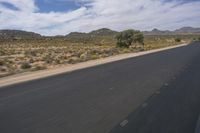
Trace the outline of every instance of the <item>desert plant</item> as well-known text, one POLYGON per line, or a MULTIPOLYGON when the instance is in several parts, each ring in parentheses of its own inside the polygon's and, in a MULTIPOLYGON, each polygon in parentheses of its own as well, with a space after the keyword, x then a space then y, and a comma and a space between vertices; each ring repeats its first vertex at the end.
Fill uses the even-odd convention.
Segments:
POLYGON ((68 61, 69 64, 74 64, 80 62, 80 58, 76 57, 71 57, 68 61))
POLYGON ((134 38, 134 42, 137 42, 143 45, 144 45, 144 35, 139 31, 135 31, 134 38))
POLYGON ((31 67, 31 65, 27 62, 23 62, 21 65, 21 69, 30 69, 31 67))
POLYGON ((181 42, 181 38, 175 38, 175 42, 181 42))
POLYGON ((191 39, 194 41, 199 40, 196 38, 191 39))
POLYGON ((31 70, 35 71, 47 69, 47 67, 46 66, 38 65, 36 66, 31 70))
POLYGON ((47 55, 43 58, 44 60, 47 64, 51 64, 53 61, 53 57, 52 59, 51 55, 47 55))
POLYGON ((30 58, 29 61, 29 63, 34 63, 34 59, 32 58, 30 58))
POLYGON ((0 49, 0 56, 2 56, 6 54, 4 50, 2 49, 0 49))
POLYGON ((4 65, 4 61, 2 60, 0 60, 0 66, 3 66, 4 65))
POLYGON ((144 38, 143 34, 139 31, 131 30, 126 30, 124 31, 119 33, 116 37, 117 41, 117 46, 119 47, 123 47, 128 48, 133 44, 131 43, 138 42, 141 44, 144 44, 144 38))
POLYGON ((25 51, 25 55, 30 56, 37 56, 37 55, 36 51, 32 50, 27 50, 29 51, 25 51))
POLYGON ((6 72, 7 71, 7 67, 0 67, 0 71, 2 72, 6 72))
POLYGON ((132 30, 127 30, 122 32, 121 32, 116 36, 117 42, 117 46, 120 47, 127 47, 127 48, 131 46, 129 45, 131 45, 133 41, 133 37, 134 31, 132 30))

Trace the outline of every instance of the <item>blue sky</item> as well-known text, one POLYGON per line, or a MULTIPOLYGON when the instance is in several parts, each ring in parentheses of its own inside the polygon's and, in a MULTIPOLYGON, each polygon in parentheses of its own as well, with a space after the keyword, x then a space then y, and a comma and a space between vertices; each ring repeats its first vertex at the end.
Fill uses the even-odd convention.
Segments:
POLYGON ((17 10, 19 9, 12 4, 7 2, 2 1, 4 2, 0 2, 0 6, 1 5, 12 10, 17 10))
POLYGON ((52 12, 50 11, 59 12, 65 12, 78 9, 79 7, 80 9, 80 5, 76 2, 71 0, 35 0, 35 4, 38 6, 39 10, 39 12, 52 12))
POLYGON ((171 30, 186 26, 200 27, 200 0, 0 0, 0 29, 11 29, 26 30, 30 31, 37 32, 44 35, 51 35, 66 34, 70 32, 76 31, 87 32, 100 28, 110 28, 114 30, 122 30, 131 28, 135 29, 144 30, 150 30, 154 28, 158 28, 164 30, 168 29, 171 30))
MULTIPOLYGON (((64 12, 77 9, 81 7, 80 2, 73 0, 35 0, 35 3, 38 7, 40 9, 39 12, 49 12, 53 11, 58 12, 64 12)), ((189 3, 197 1, 200 1, 198 0, 163 0, 164 3, 167 2, 177 1, 178 2, 181 4, 185 3, 189 3)))

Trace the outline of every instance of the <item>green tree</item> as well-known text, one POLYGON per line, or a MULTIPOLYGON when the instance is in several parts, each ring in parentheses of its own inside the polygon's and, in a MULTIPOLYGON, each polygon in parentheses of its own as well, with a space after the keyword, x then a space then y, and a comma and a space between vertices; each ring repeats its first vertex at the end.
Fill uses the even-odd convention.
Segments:
POLYGON ((139 31, 135 31, 134 38, 134 42, 137 43, 138 43, 144 46, 144 37, 143 33, 139 31))
POLYGON ((126 48, 130 47, 131 43, 132 44, 134 37, 133 38, 134 32, 133 30, 127 30, 122 32, 121 32, 116 36, 117 42, 117 46, 120 47, 126 47, 126 48))
POLYGON ((125 47, 127 48, 131 46, 132 44, 137 42, 141 44, 144 44, 144 38, 143 34, 139 31, 131 30, 126 30, 121 32, 116 36, 117 42, 117 46, 120 47, 125 47))

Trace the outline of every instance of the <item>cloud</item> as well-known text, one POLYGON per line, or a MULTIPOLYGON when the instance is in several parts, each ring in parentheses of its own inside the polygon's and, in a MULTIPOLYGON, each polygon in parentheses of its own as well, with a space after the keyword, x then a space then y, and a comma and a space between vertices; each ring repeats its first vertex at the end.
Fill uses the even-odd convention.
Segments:
MULTIPOLYGON (((38 12, 38 8, 35 4, 34 0, 0 0, 0 2, 6 2, 14 6, 20 10, 13 10, 4 6, 0 4, 0 29, 9 29, 7 28, 16 29, 27 30, 37 32, 46 35, 51 35, 66 34, 73 31, 78 31, 87 32, 96 29, 105 27, 110 28, 116 30, 122 30, 131 28, 143 30, 149 30, 154 28, 167 29, 175 29, 184 26, 189 26, 200 27, 200 13, 200 2, 198 1, 185 2, 182 0, 167 1, 165 0, 103 0, 75 0, 76 3, 80 5, 80 8, 72 11, 64 12, 56 12, 42 13, 38 12)), ((73 1, 71 0, 59 0, 62 1, 73 1)))

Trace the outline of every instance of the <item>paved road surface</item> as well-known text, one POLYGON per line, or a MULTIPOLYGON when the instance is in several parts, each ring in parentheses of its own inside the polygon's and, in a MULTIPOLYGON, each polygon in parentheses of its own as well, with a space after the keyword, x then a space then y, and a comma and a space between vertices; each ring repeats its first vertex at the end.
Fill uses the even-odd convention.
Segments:
MULTIPOLYGON (((193 61, 189 63, 183 71, 183 72, 178 75, 171 80, 168 84, 164 86, 148 99, 144 102, 142 106, 132 113, 125 119, 129 123, 124 126, 117 126, 109 133, 195 133, 195 128, 197 128, 198 120, 200 113, 200 53, 193 61)), ((196 132, 200 133, 200 129, 196 132)), ((200 118, 199 121, 200 123, 200 118)))
POLYGON ((195 43, 188 46, 165 51, 103 65, 47 78, 33 81, 12 86, 0 88, 0 132, 3 133, 109 133, 107 132, 116 133, 168 133, 191 133, 194 131, 200 110, 200 43, 195 43), (126 121, 122 122, 123 127, 117 125, 124 120, 129 120, 126 125, 126 121))

